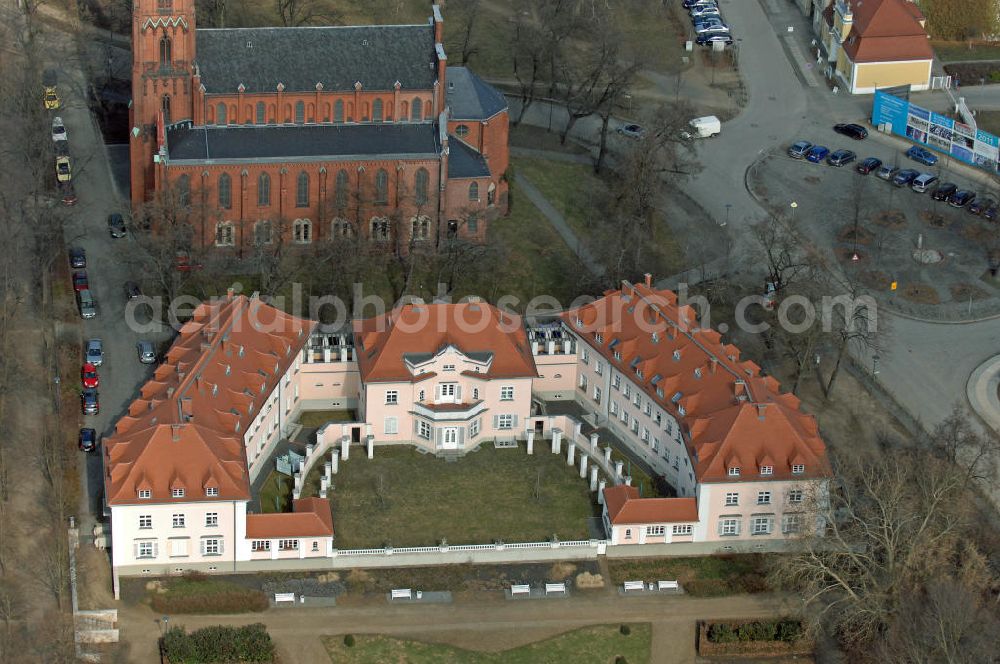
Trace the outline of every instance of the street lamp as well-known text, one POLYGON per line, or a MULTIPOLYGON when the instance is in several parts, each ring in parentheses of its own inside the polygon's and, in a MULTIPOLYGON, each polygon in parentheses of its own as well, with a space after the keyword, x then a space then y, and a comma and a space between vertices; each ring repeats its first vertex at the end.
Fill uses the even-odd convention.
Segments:
POLYGON ((793 222, 794 224, 795 210, 797 209, 798 205, 797 201, 793 201, 790 203, 792 223, 793 222))
POLYGON ((728 223, 730 216, 730 211, 732 207, 732 203, 727 203, 726 205, 725 203, 726 213, 726 217, 725 222, 721 225, 725 226, 729 224, 728 223))
POLYGON ((879 360, 880 358, 878 354, 874 354, 872 359, 873 375, 878 375, 880 371, 879 368, 879 360))

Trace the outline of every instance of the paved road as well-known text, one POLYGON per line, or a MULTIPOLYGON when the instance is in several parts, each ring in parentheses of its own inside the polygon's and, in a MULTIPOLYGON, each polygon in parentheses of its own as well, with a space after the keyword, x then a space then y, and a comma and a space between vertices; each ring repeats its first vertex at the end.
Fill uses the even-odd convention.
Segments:
MULTIPOLYGON (((729 619, 763 617, 794 613, 797 608, 793 601, 777 596, 739 596, 719 598, 699 598, 654 596, 625 598, 617 595, 607 594, 572 598, 463 603, 453 605, 389 606, 382 604, 361 608, 291 608, 273 609, 263 613, 231 616, 171 616, 170 625, 180 624, 190 629, 219 624, 238 625, 263 622, 276 643, 283 661, 305 664, 329 664, 320 642, 320 636, 351 633, 379 633, 431 640, 441 634, 467 633, 466 640, 478 633, 521 642, 517 635, 524 630, 545 630, 554 633, 592 624, 627 622, 652 622, 654 646, 659 645, 650 662, 656 664, 685 664, 695 662, 694 624, 697 619, 729 619)), ((155 662, 155 627, 158 617, 145 606, 124 608, 119 612, 120 627, 130 646, 130 660, 138 662, 155 662)))

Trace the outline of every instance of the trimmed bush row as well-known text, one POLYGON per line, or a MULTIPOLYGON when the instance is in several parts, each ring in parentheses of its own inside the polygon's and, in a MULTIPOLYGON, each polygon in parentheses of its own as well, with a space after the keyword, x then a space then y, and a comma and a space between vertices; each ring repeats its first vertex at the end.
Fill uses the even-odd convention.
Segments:
POLYGON ((708 640, 714 643, 727 643, 753 641, 770 641, 793 642, 799 639, 803 633, 801 621, 785 619, 772 621, 755 621, 741 624, 719 623, 709 624, 707 632, 708 640))
POLYGON ((220 626, 205 627, 188 634, 183 627, 171 627, 161 640, 162 653, 169 664, 265 663, 274 662, 275 653, 273 644, 263 624, 253 624, 240 627, 220 626))
POLYGON ((265 611, 269 605, 266 593, 257 590, 233 588, 202 593, 173 594, 169 592, 152 596, 151 606, 155 612, 163 614, 227 614, 265 611))

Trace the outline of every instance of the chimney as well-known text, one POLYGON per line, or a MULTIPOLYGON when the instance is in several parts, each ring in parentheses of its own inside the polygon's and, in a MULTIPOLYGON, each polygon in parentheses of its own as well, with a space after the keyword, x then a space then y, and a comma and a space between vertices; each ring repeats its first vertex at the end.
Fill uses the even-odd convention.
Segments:
POLYGON ((180 438, 180 432, 181 426, 178 424, 171 424, 172 438, 172 442, 179 442, 180 438))
POLYGON ((233 300, 235 296, 235 292, 234 288, 231 287, 227 289, 227 298, 228 302, 233 300))
POLYGON ((715 356, 710 357, 709 367, 710 373, 714 374, 716 371, 718 363, 718 360, 715 356))
POLYGON ((758 412, 758 420, 765 420, 765 414, 766 404, 762 403, 756 404, 758 412))
POLYGON ((645 273, 644 276, 645 280, 645 284, 647 288, 651 288, 652 284, 651 282, 652 278, 652 277, 651 273, 645 273))
POLYGON ((172 386, 168 386, 166 392, 167 398, 172 398, 173 395, 176 389, 172 386))

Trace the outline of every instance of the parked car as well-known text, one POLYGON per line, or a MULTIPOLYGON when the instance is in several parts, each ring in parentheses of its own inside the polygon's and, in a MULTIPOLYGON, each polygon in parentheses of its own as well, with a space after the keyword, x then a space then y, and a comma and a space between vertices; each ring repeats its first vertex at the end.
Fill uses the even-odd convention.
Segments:
POLYGON ((78 292, 89 288, 89 283, 88 276, 85 270, 77 270, 72 273, 72 279, 74 290, 78 292))
POLYGON ((787 152, 790 157, 797 159, 803 159, 811 148, 813 147, 813 144, 807 141, 802 140, 795 143, 789 147, 787 152))
POLYGON ((982 198, 978 198, 970 203, 967 209, 968 212, 975 215, 983 215, 985 211, 992 207, 996 207, 997 204, 995 200, 989 197, 984 197, 982 198))
POLYGON ((156 356, 153 344, 147 340, 141 340, 136 344, 139 361, 144 364, 152 364, 156 362, 156 356))
POLYGON ((58 110, 60 106, 60 100, 58 96, 57 90, 55 87, 45 86, 44 91, 43 100, 46 110, 58 110))
POLYGON ((141 290, 138 284, 134 282, 130 281, 126 281, 124 285, 124 290, 127 301, 128 300, 139 298, 142 294, 141 290))
POLYGON ((99 386, 99 375, 96 366, 90 363, 83 363, 81 370, 81 383, 84 388, 95 388, 99 386))
POLYGON ((79 247, 71 247, 69 250, 69 259, 71 268, 78 269, 87 268, 86 254, 85 250, 79 247))
POLYGON ((68 140, 67 132, 61 117, 53 117, 52 126, 52 131, 51 133, 53 141, 64 141, 68 140))
POLYGON ((126 226, 123 216, 119 213, 113 213, 108 215, 107 220, 107 224, 109 232, 112 238, 123 238, 126 234, 126 226))
POLYGON ((100 410, 99 401, 99 395, 97 389, 84 389, 81 395, 81 410, 84 415, 98 415, 100 410))
POLYGON ((701 23, 695 25, 695 31, 698 35, 707 34, 727 34, 731 31, 728 26, 720 21, 713 21, 709 22, 701 23))
POLYGON ((61 156, 56 158, 55 166, 57 179, 60 182, 70 182, 72 177, 71 166, 69 158, 61 156))
POLYGON ((906 151, 906 156, 913 160, 928 166, 934 166, 939 158, 928 150, 918 146, 913 146, 906 151))
POLYGON ((97 437, 96 430, 92 428, 80 428, 79 433, 78 446, 81 451, 88 452, 96 450, 97 446, 97 437))
POLYGON ((939 201, 945 201, 958 190, 957 186, 953 183, 947 182, 939 184, 935 190, 931 195, 934 200, 939 201))
POLYGON ((994 203, 985 209, 982 214, 983 218, 987 220, 992 222, 996 220, 999 212, 998 208, 998 204, 994 203))
POLYGON ((102 340, 97 338, 87 340, 85 355, 85 361, 92 364, 97 367, 102 366, 104 361, 103 344, 102 340))
POLYGON ((937 176, 930 173, 920 173, 917 178, 914 179, 911 185, 912 190, 917 193, 924 193, 930 189, 938 180, 937 176))
POLYGON ((644 128, 637 124, 625 124, 619 126, 616 132, 630 138, 640 139, 644 136, 645 132, 644 128))
POLYGON ((830 151, 826 146, 815 145, 806 152, 806 160, 813 163, 820 163, 829 155, 830 151))
POLYGON ((891 181, 894 185, 899 187, 908 186, 918 177, 920 173, 913 169, 904 169, 897 172, 891 181))
POLYGON ((77 291, 77 299, 81 317, 85 319, 95 318, 97 314, 96 304, 91 291, 88 289, 77 291))
POLYGON ((712 16, 720 16, 721 14, 717 6, 709 5, 700 5, 694 7, 689 10, 689 14, 693 18, 712 16))
POLYGON ((856 153, 849 150, 839 149, 831 153, 827 158, 827 163, 832 166, 840 167, 856 160, 856 153))
POLYGON ((61 197, 61 201, 64 206, 74 206, 77 202, 77 198, 72 182, 59 182, 59 192, 61 197))
POLYGON ((861 161, 856 167, 856 171, 861 174, 866 175, 882 166, 882 161, 879 159, 872 156, 861 161))
POLYGON ((696 38, 696 43, 700 45, 706 45, 720 42, 726 45, 731 45, 734 41, 728 32, 724 33, 719 33, 713 34, 711 33, 698 35, 696 38))
POLYGON ((883 164, 876 169, 875 173, 876 177, 890 182, 898 171, 898 168, 892 165, 887 164, 883 164))
POLYGON ((837 124, 833 127, 834 131, 841 134, 849 137, 855 140, 862 140, 866 138, 868 134, 867 129, 860 125, 852 123, 847 124, 837 124))
POLYGON ((712 5, 717 5, 716 0, 683 0, 683 7, 686 9, 690 9, 697 6, 712 5))
POLYGON ((969 190, 959 190, 952 194, 948 199, 948 204, 953 207, 960 208, 964 207, 976 199, 976 193, 969 190))

